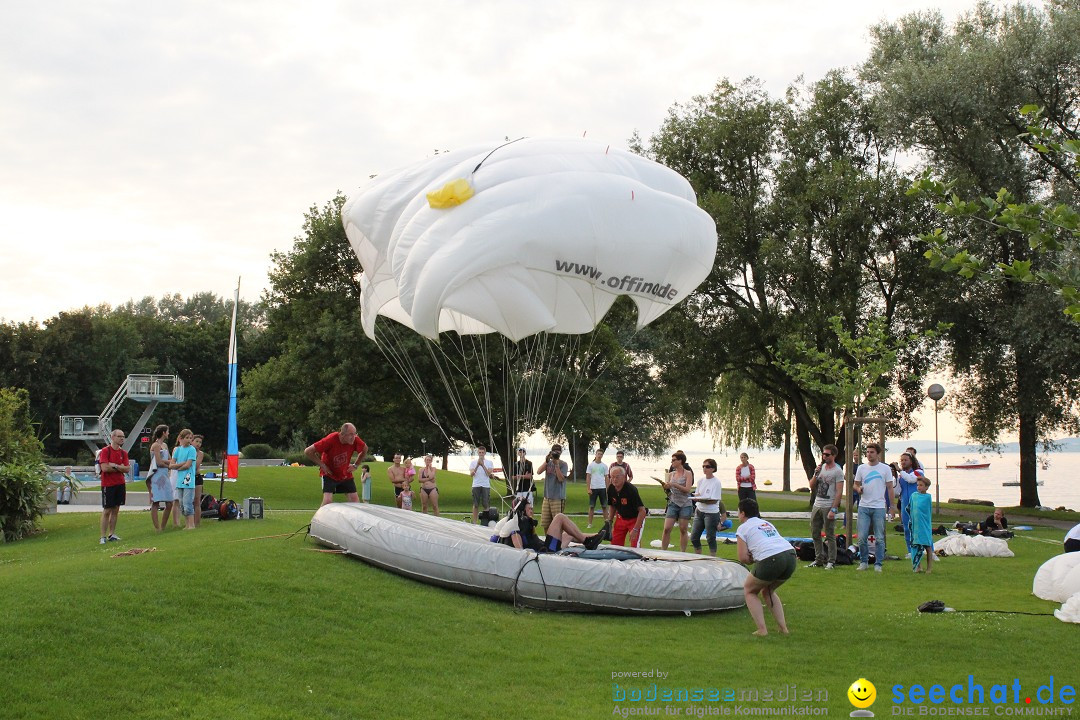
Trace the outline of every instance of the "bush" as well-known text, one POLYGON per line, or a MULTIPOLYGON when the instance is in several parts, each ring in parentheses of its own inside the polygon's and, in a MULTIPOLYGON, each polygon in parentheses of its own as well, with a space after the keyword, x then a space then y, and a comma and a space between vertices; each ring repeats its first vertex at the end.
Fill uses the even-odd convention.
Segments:
POLYGON ((285 455, 285 460, 286 464, 291 465, 297 463, 303 466, 313 466, 316 464, 302 452, 291 452, 285 455))
POLYGON ((269 444, 259 443, 255 443, 244 446, 241 450, 242 456, 246 459, 267 459, 271 458, 274 452, 273 448, 269 444))
POLYGON ((79 466, 94 466, 94 456, 87 450, 81 450, 76 454, 75 463, 72 463, 79 466))
POLYGON ((43 460, 42 446, 30 421, 29 394, 25 389, 0 388, 0 528, 4 542, 17 540, 37 531, 37 523, 48 500, 49 486, 48 472, 43 460))

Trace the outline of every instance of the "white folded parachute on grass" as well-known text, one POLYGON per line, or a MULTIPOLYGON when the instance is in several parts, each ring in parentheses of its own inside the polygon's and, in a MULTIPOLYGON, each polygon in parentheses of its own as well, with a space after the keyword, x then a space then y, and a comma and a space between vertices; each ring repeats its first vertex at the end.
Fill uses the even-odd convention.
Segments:
MULTIPOLYGON (((640 329, 689 296, 712 271, 718 240, 714 220, 697 206, 691 183, 673 170, 629 152, 586 140, 523 139, 448 152, 395 172, 377 176, 350 199, 342 211, 344 227, 362 266, 362 324, 435 419, 431 393, 414 369, 400 326, 431 341, 431 357, 444 360, 445 376, 464 369, 468 381, 457 385, 443 376, 446 394, 460 386, 475 388, 489 382, 487 367, 471 376, 470 362, 484 363, 490 357, 484 337, 497 335, 508 362, 506 397, 513 406, 503 408, 514 434, 545 425, 554 432, 573 406, 573 395, 584 391, 581 374, 541 388, 539 368, 552 366, 552 351, 588 355, 591 339, 572 346, 565 338, 590 335, 621 295, 633 299, 640 329), (564 398, 549 397, 557 385, 564 398)), ((455 407, 469 406, 474 398, 454 398, 455 407)), ((482 407, 490 398, 476 397, 482 407)))

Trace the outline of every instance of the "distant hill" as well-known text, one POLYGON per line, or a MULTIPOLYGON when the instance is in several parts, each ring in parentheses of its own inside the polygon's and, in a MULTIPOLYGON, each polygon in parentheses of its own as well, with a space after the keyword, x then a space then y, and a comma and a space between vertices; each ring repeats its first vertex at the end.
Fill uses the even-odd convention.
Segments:
MULTIPOLYGON (((903 441, 893 440, 888 443, 891 455, 902 451, 903 447, 914 447, 917 453, 921 455, 934 452, 935 445, 933 440, 917 439, 919 440, 903 441)), ((942 453, 962 453, 977 455, 982 451, 980 445, 941 442, 938 449, 942 453)), ((1080 438, 1070 437, 1055 441, 1056 447, 1054 452, 1080 452, 1080 438)), ((1015 442, 1001 444, 1001 454, 1019 454, 1019 445, 1015 442)))

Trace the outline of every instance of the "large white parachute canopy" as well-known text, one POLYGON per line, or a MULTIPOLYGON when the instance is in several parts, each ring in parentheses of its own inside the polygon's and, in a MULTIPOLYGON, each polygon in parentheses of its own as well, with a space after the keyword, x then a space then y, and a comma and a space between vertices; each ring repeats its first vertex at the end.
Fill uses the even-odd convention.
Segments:
POLYGON ((717 243, 714 220, 697 206, 691 185, 675 171, 631 153, 584 140, 525 139, 503 145, 489 145, 443 154, 400 171, 378 177, 347 203, 342 212, 346 231, 363 267, 363 329, 374 339, 375 316, 383 313, 434 340, 440 332, 479 333, 495 331, 515 340, 544 331, 575 334, 592 331, 619 295, 631 295, 639 310, 639 326, 646 325, 689 294, 709 275, 717 243), (433 207, 427 196, 460 179, 467 182, 473 196, 450 208, 433 207))
MULTIPOLYGON (((351 198, 342 211, 344 227, 362 266, 362 322, 365 333, 377 342, 421 398, 422 377, 409 378, 411 361, 395 353, 389 336, 375 327, 380 314, 431 340, 445 357, 448 337, 462 354, 469 336, 499 333, 535 363, 550 361, 537 344, 522 346, 532 338, 591 333, 620 295, 629 296, 637 306, 637 327, 641 328, 690 295, 711 272, 718 240, 713 219, 698 207, 688 180, 654 161, 600 143, 570 139, 523 139, 448 152, 392 173, 378 176, 351 198)), ((521 407, 505 409, 520 417, 521 407)))

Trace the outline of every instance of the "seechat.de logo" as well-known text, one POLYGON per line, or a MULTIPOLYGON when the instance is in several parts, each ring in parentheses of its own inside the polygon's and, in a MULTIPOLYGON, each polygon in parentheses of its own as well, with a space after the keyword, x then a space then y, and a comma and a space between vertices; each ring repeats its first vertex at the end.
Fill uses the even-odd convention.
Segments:
POLYGON ((864 678, 859 678, 848 688, 847 695, 850 702, 857 709, 850 713, 850 717, 874 717, 874 713, 867 709, 876 701, 876 688, 871 682, 864 678))

